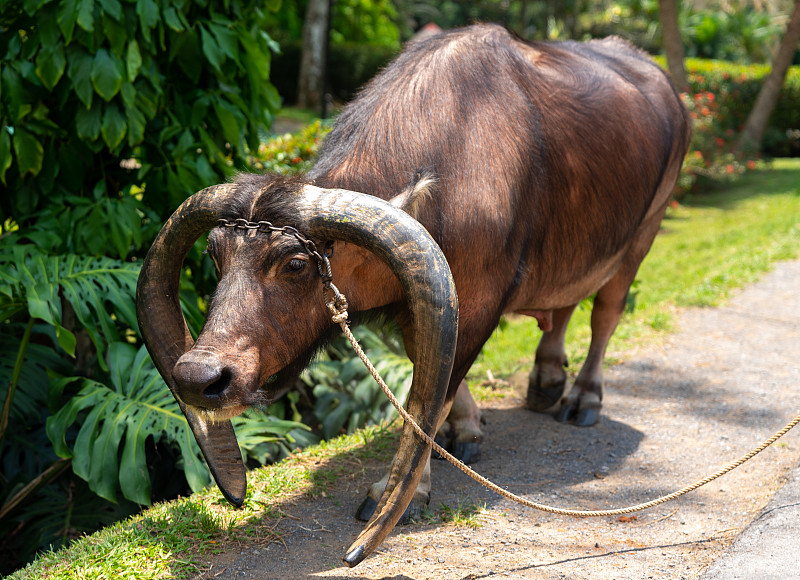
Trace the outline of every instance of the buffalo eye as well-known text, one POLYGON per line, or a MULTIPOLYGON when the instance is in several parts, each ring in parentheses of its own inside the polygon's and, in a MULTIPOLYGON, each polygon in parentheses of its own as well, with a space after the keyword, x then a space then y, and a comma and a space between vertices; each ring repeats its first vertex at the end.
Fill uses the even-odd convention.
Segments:
POLYGON ((299 258, 293 258, 286 263, 285 269, 287 272, 296 273, 301 272, 305 268, 307 261, 299 258))

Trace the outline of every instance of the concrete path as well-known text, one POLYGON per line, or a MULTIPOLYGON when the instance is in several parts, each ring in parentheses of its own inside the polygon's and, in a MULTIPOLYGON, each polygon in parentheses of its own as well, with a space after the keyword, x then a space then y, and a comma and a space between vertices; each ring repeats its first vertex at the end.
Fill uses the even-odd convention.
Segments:
MULTIPOLYGON (((739 535, 731 547, 709 567, 700 578, 704 580, 727 580, 740 579, 779 580, 800 578, 800 465, 792 470, 787 482, 771 499, 760 515, 739 535)), ((776 270, 760 283, 749 289, 732 303, 733 308, 746 307, 748 299, 756 297, 761 304, 772 302, 769 310, 754 314, 754 320, 777 329, 788 338, 797 337, 800 332, 800 263, 793 262, 779 265, 776 270)), ((783 354, 794 355, 796 361, 800 360, 800 352, 794 348, 783 354)), ((781 345, 779 341, 774 341, 774 348, 781 350, 790 345, 781 345)), ((800 381, 795 386, 795 392, 800 394, 800 381)))

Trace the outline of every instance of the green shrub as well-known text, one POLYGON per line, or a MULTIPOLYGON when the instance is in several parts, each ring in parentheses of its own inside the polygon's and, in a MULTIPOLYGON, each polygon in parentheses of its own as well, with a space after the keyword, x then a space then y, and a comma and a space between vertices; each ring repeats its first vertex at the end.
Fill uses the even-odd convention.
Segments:
POLYGON ((736 133, 730 128, 724 129, 720 119, 718 100, 715 94, 710 92, 700 92, 695 94, 681 94, 682 99, 692 119, 693 125, 693 133, 690 148, 684 162, 676 193, 677 196, 697 188, 708 186, 709 180, 717 182, 734 178, 749 169, 756 169, 756 158, 747 158, 740 153, 734 151, 736 144, 736 133))
MULTIPOLYGON (((314 414, 319 423, 320 432, 324 438, 329 439, 344 433, 350 433, 367 425, 376 425, 395 417, 397 412, 360 359, 354 352, 348 340, 342 334, 333 341, 319 361, 310 366, 302 375, 302 380, 314 391, 314 414)), ((374 329, 368 326, 357 326, 353 330, 366 354, 399 401, 404 402, 410 387, 413 365, 407 357, 397 327, 391 324, 383 329, 374 329)))
POLYGON ((250 163, 256 170, 284 174, 293 174, 307 171, 311 166, 325 135, 330 131, 331 125, 318 120, 297 133, 289 133, 271 138, 261 144, 250 160, 250 163))
MULTIPOLYGON (((777 107, 771 117, 762 146, 761 154, 744 157, 733 152, 736 141, 770 68, 765 65, 741 65, 728 62, 690 58, 685 61, 690 89, 682 98, 693 119, 693 139, 675 193, 679 196, 691 190, 708 184, 708 180, 718 181, 732 178, 757 166, 756 161, 761 157, 800 156, 800 107, 795 106, 800 100, 800 66, 790 67, 777 107)), ((655 57, 662 67, 667 67, 664 57, 655 57)))
MULTIPOLYGON (((240 0, 58 0, 12 0, 0 3, 0 241, 0 396, 3 408, 0 423, 0 574, 28 558, 33 550, 62 542, 107 520, 107 515, 128 513, 140 504, 200 487, 209 479, 184 420, 174 412, 174 402, 143 349, 133 308, 138 265, 165 217, 191 193, 226 179, 237 169, 247 167, 248 150, 255 150, 281 100, 269 80, 271 52, 278 47, 262 29, 265 9, 278 1, 254 4, 240 0)), ((202 324, 202 301, 186 278, 183 305, 193 332, 202 324)), ((212 271, 195 248, 188 261, 200 289, 213 284, 212 271)), ((267 436, 283 437, 288 426, 268 418, 254 418, 267 436)), ((245 436, 246 448, 263 457, 266 441, 245 436)))
POLYGON ((766 11, 748 5, 730 6, 727 12, 723 9, 697 9, 689 3, 682 3, 679 15, 679 22, 687 56, 753 63, 764 62, 769 59, 771 50, 775 48, 783 30, 779 22, 766 11))

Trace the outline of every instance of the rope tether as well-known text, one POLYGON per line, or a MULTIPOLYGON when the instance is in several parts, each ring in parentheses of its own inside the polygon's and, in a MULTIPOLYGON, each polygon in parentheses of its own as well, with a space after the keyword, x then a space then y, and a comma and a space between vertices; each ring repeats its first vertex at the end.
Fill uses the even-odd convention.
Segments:
POLYGON ((419 437, 450 463, 479 483, 505 498, 530 508, 550 513, 575 517, 587 517, 616 516, 644 510, 675 499, 711 482, 738 467, 765 449, 789 431, 800 422, 800 414, 771 437, 755 448, 727 466, 708 476, 674 492, 644 503, 623 508, 603 510, 583 510, 565 509, 544 505, 516 495, 501 487, 476 472, 444 449, 425 433, 401 405, 362 350, 347 324, 347 301, 339 294, 339 299, 327 301, 327 305, 333 316, 332 320, 339 325, 359 357, 400 415, 414 430, 419 437))

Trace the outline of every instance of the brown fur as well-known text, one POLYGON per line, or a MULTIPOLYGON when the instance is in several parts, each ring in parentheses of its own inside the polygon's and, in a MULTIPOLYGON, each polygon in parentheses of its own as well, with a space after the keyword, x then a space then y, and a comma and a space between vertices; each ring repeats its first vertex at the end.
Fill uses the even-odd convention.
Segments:
MULTIPOLYGON (((641 52, 618 39, 576 43, 525 43, 498 26, 482 25, 446 33, 411 45, 384 72, 374 79, 342 113, 324 145, 314 168, 303 178, 242 175, 237 181, 240 196, 224 215, 298 226, 292 204, 303 183, 359 191, 393 201, 422 223, 447 256, 459 296, 459 336, 450 399, 503 313, 516 312, 537 316, 547 330, 536 362, 542 377, 561 376, 564 361, 562 331, 575 304, 596 291, 592 349, 576 386, 599 402, 604 346, 616 326, 629 286, 656 233, 687 148, 690 131, 688 117, 665 74, 641 52)), ((311 356, 330 325, 322 308, 318 282, 311 267, 303 273, 287 273, 287 264, 304 256, 296 241, 280 236, 253 243, 244 232, 227 230, 211 236, 210 247, 223 277, 199 344, 230 349, 246 327, 260 349, 254 375, 237 392, 245 400, 277 371, 287 381, 311 356)), ((388 269, 366 250, 337 241, 332 260, 335 281, 349 298, 354 312, 389 308, 408 327, 401 289, 388 269)), ((409 354, 415 355, 411 337, 405 333, 409 354)))

